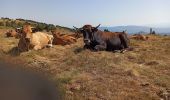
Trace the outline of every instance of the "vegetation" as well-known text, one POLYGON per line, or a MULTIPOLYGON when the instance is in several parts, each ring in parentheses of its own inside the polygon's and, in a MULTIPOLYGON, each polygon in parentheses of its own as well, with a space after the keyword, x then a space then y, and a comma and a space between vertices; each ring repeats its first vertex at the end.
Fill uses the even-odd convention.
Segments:
POLYGON ((31 20, 22 19, 20 18, 16 19, 4 18, 2 17, 0 20, 0 27, 7 27, 16 28, 21 27, 26 24, 30 24, 31 26, 35 27, 40 31, 44 31, 44 30, 48 32, 57 28, 63 29, 71 31, 74 31, 72 29, 65 27, 60 26, 58 25, 48 24, 44 23, 31 20))
POLYGON ((111 32, 107 29, 104 29, 104 32, 111 32))

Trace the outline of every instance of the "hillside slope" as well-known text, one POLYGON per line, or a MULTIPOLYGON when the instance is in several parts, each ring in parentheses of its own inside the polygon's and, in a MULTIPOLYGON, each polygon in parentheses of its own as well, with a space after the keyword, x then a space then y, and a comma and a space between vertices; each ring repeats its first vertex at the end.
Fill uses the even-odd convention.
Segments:
POLYGON ((39 22, 31 20, 23 19, 19 18, 17 19, 3 18, 4 17, 0 18, 0 29, 7 28, 7 27, 10 28, 17 28, 21 27, 26 24, 30 24, 31 26, 36 28, 37 30, 42 31, 50 31, 55 29, 60 30, 64 30, 73 32, 73 30, 69 28, 57 25, 44 23, 43 22, 39 22))
POLYGON ((82 39, 79 39, 77 43, 69 46, 55 46, 52 48, 47 48, 42 50, 36 51, 31 51, 27 52, 17 55, 16 47, 19 40, 12 38, 5 38, 3 33, 0 36, 0 58, 4 58, 6 55, 8 60, 11 59, 11 62, 19 63, 23 62, 25 69, 29 69, 40 72, 50 75, 49 78, 62 85, 64 93, 63 93, 66 100, 129 100, 157 100, 166 96, 162 93, 166 92, 170 87, 170 40, 170 36, 152 36, 156 40, 141 41, 131 40, 131 46, 135 48, 133 51, 128 51, 123 54, 103 51, 97 52, 92 52, 88 50, 82 50, 83 44, 82 39))

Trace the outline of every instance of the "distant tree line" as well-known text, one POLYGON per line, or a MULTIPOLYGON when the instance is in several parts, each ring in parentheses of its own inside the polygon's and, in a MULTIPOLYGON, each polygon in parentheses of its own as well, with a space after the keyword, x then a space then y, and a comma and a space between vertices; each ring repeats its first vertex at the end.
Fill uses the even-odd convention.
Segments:
POLYGON ((111 32, 107 29, 104 29, 104 32, 111 32))

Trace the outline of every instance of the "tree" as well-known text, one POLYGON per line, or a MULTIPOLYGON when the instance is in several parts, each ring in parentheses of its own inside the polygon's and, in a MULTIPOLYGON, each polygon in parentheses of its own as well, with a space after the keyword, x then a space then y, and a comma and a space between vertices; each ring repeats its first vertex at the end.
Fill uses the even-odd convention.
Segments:
POLYGON ((4 26, 4 22, 0 22, 0 26, 4 26))
POLYGON ((46 24, 41 23, 36 26, 37 30, 42 31, 46 28, 46 24))
POLYGON ((104 29, 104 32, 111 32, 107 29, 104 29))
POLYGON ((157 33, 154 31, 151 33, 154 35, 157 33))
POLYGON ((52 24, 48 24, 46 28, 47 31, 50 32, 48 31, 55 30, 56 29, 55 25, 52 24))
POLYGON ((11 23, 8 21, 6 21, 6 25, 7 27, 11 27, 11 23))
POLYGON ((11 27, 16 28, 17 28, 17 25, 15 21, 11 21, 11 27))
POLYGON ((19 22, 18 21, 17 27, 22 27, 23 25, 23 23, 19 22))

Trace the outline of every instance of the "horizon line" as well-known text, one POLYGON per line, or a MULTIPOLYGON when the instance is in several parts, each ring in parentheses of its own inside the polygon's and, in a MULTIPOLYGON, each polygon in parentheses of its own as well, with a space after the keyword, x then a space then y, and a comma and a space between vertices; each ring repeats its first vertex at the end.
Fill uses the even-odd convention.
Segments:
MULTIPOLYGON (((164 26, 156 24, 152 24, 148 25, 150 24, 143 25, 139 25, 129 24, 125 24, 123 25, 124 24, 120 25, 102 25, 101 23, 101 27, 124 27, 131 26, 142 27, 155 28, 170 28, 169 24, 170 26, 170 23, 165 23, 163 24, 168 24, 164 26)), ((27 20, 31 20, 39 23, 52 24, 56 26, 58 25, 58 26, 71 28, 74 26, 65 26, 53 23, 51 23, 39 21, 32 19, 22 18, 20 17, 16 18, 4 17, 0 17, 1 19, 4 18, 8 18, 14 20, 20 19, 27 20)), ((160 24, 162 24, 161 22, 160 24)), ((86 25, 85 23, 84 25, 86 25)))

